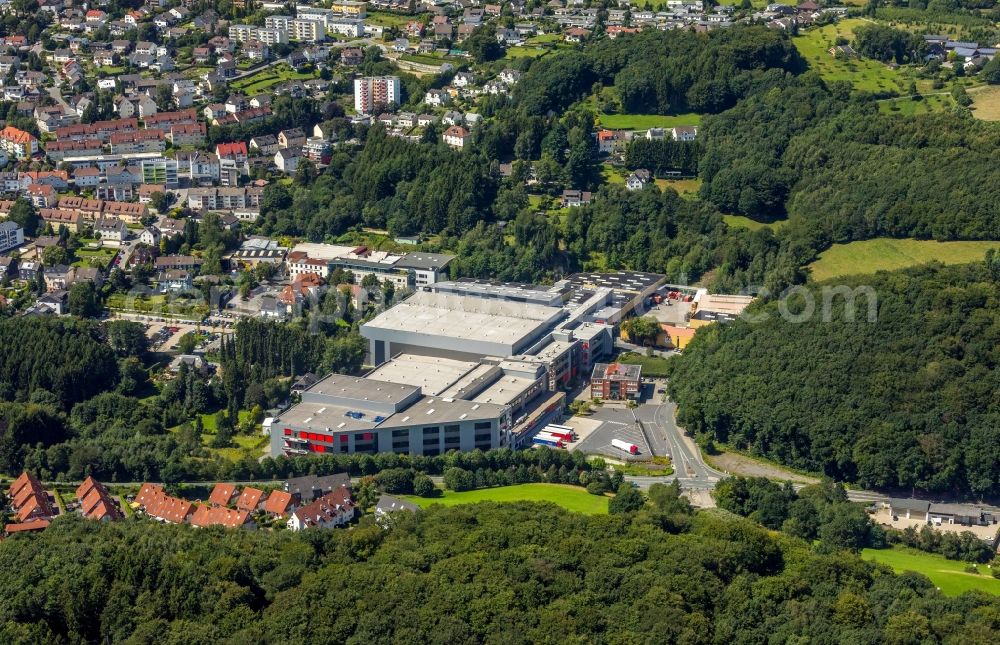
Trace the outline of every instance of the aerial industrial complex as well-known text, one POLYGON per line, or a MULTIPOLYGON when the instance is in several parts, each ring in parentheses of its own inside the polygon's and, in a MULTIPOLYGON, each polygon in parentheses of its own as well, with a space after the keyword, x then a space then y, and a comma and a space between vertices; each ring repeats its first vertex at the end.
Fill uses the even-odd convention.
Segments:
POLYGON ((582 379, 589 379, 596 362, 612 355, 616 325, 653 294, 666 280, 663 275, 629 272, 609 274, 576 274, 551 286, 500 284, 474 280, 431 282, 405 300, 361 326, 361 333, 370 343, 370 362, 377 367, 364 376, 329 375, 301 391, 301 402, 265 421, 273 455, 391 452, 436 455, 453 449, 464 450, 522 446, 534 431, 563 412, 566 388, 582 379))

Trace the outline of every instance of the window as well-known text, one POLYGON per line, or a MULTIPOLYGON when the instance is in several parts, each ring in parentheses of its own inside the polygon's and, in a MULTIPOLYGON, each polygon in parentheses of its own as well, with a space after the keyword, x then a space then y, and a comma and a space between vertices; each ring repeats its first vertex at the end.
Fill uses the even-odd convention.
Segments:
POLYGON ((437 435, 439 431, 439 427, 427 427, 423 428, 423 436, 437 435))
POLYGON ((432 449, 426 449, 426 447, 423 453, 426 456, 437 456, 440 454, 440 450, 436 448, 432 449))
POLYGON ((402 430, 392 430, 392 438, 405 437, 409 438, 410 432, 407 428, 402 430))
POLYGON ((450 436, 445 438, 445 446, 455 446, 459 445, 460 441, 460 436, 450 436))
POLYGON ((446 434, 453 433, 457 433, 461 430, 459 425, 445 425, 444 428, 446 434))
POLYGON ((488 442, 492 441, 492 433, 476 433, 474 439, 477 444, 483 442, 488 442))
POLYGON ((487 421, 485 422, 478 422, 474 425, 475 430, 488 430, 492 429, 492 422, 487 421))

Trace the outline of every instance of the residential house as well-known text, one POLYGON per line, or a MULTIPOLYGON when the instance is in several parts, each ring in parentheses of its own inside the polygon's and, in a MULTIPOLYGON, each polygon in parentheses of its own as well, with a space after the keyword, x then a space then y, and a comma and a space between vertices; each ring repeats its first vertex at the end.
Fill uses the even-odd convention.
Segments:
POLYGON ((283 491, 273 491, 268 495, 263 508, 264 512, 275 517, 285 517, 296 507, 297 503, 294 497, 290 493, 283 491))
POLYGON ((154 262, 154 266, 157 271, 164 271, 170 269, 175 269, 194 270, 200 267, 202 263, 201 259, 193 256, 171 255, 157 257, 154 262))
POLYGON ((260 510, 264 510, 265 503, 268 495, 262 490, 247 486, 242 492, 237 500, 236 505, 237 509, 252 513, 260 510))
POLYGON ((115 242, 120 243, 128 239, 129 235, 128 228, 122 220, 115 218, 101 218, 96 221, 94 225, 94 235, 103 241, 115 242))
POLYGON ((272 155, 281 148, 275 135, 259 135, 250 139, 249 149, 263 155, 272 155))
POLYGON ((562 191, 561 202, 561 206, 564 208, 571 208, 589 204, 592 198, 592 192, 570 189, 562 191))
POLYGON ((220 507, 198 506, 191 515, 190 522, 194 527, 203 528, 217 526, 229 529, 243 528, 251 530, 255 528, 255 524, 247 511, 243 510, 236 510, 220 507))
POLYGON ((353 519, 356 513, 350 489, 339 489, 331 492, 315 500, 300 507, 292 512, 287 524, 289 530, 298 531, 310 528, 331 528, 345 525, 353 519))
POLYGON ((216 145, 215 154, 220 160, 225 159, 232 160, 239 164, 245 164, 248 157, 247 147, 245 142, 234 142, 230 143, 220 143, 216 145))
POLYGON ((236 486, 229 483, 217 483, 211 492, 208 500, 211 505, 218 506, 228 506, 236 495, 236 486))
POLYGON ((44 279, 46 284, 47 290, 52 291, 68 289, 72 284, 74 277, 74 268, 64 265, 58 264, 50 267, 43 267, 44 279))
POLYGON ((275 166, 281 171, 287 174, 295 173, 302 158, 302 152, 300 148, 291 148, 289 149, 282 149, 275 153, 274 158, 275 166))
POLYGON ((86 480, 76 489, 75 496, 79 503, 79 511, 88 519, 99 521, 113 521, 121 519, 123 515, 113 497, 105 486, 88 475, 86 480))
POLYGON ((115 110, 121 118, 134 118, 132 117, 144 118, 156 114, 158 108, 155 102, 150 96, 143 94, 132 97, 123 97, 115 103, 115 110))
POLYGON ((471 135, 465 128, 459 125, 452 125, 442 134, 442 140, 448 145, 457 148, 462 149, 470 139, 471 135))
POLYGON ((626 178, 626 188, 631 191, 640 190, 652 181, 652 176, 649 170, 643 169, 637 169, 626 178))
POLYGON ((389 528, 392 524, 392 517, 394 513, 402 512, 407 513, 415 513, 421 509, 415 504, 394 496, 383 494, 378 500, 375 510, 375 523, 384 529, 389 528))
POLYGON ((298 127, 280 131, 277 137, 280 147, 286 149, 300 147, 305 143, 306 137, 302 129, 298 127))
POLYGON ((688 142, 696 140, 698 129, 696 126, 678 126, 671 129, 671 136, 674 141, 681 141, 688 142))
POLYGON ((148 226, 143 228, 142 232, 139 235, 138 239, 140 243, 145 244, 151 247, 158 248, 162 235, 159 229, 152 226, 148 226))

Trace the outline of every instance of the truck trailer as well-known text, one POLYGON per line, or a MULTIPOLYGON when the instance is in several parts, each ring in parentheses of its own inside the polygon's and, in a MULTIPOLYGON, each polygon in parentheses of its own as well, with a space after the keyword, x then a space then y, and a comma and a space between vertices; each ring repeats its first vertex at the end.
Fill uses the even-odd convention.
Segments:
POLYGON ((632 455, 638 455, 638 447, 634 444, 626 442, 622 440, 617 439, 613 439, 611 443, 612 447, 619 449, 632 455))

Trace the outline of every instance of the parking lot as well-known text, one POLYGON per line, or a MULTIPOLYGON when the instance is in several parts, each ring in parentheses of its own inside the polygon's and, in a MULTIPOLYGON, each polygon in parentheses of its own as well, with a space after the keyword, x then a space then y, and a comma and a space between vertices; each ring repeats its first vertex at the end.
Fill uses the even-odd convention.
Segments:
POLYGON ((651 457, 650 449, 636 421, 632 411, 623 404, 606 403, 601 406, 595 406, 593 413, 586 420, 597 423, 596 427, 578 442, 571 446, 571 450, 577 450, 590 454, 599 454, 629 460, 647 460, 651 457), (635 444, 639 450, 638 455, 630 455, 611 445, 613 438, 635 444))

